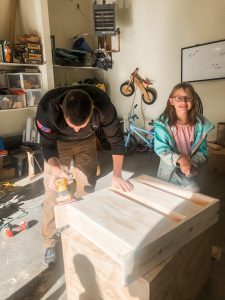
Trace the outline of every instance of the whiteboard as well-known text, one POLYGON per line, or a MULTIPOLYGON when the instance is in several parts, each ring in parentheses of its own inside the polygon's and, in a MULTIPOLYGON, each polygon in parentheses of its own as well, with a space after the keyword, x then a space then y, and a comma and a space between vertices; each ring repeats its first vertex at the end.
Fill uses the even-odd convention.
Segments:
POLYGON ((225 79, 225 40, 221 40, 213 42, 184 48, 181 49, 181 81, 199 81, 221 79, 225 79))

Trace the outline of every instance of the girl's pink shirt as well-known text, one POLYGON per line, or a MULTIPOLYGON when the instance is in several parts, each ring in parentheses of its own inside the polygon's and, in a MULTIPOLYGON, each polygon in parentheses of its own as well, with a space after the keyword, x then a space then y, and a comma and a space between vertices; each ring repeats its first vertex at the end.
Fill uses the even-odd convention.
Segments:
POLYGON ((189 124, 185 125, 182 125, 177 123, 175 124, 173 133, 177 148, 179 154, 184 154, 188 156, 191 154, 191 144, 194 140, 194 126, 189 124))

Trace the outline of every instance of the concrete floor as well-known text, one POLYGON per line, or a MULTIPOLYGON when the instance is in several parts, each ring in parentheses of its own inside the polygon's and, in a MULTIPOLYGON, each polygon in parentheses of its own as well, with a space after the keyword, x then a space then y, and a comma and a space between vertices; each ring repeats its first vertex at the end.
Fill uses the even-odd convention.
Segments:
MULTIPOLYGON (((54 300, 59 299, 63 300, 66 299, 65 283, 61 250, 59 242, 58 246, 59 262, 56 267, 49 269, 42 264, 42 245, 39 233, 43 198, 43 191, 42 178, 36 178, 36 180, 31 182, 27 179, 22 180, 16 183, 21 186, 17 191, 0 200, 1 205, 5 202, 5 207, 0 209, 0 217, 18 218, 11 223, 18 224, 25 219, 29 224, 29 229, 21 232, 11 238, 6 237, 1 231, 0 238, 0 299, 20 300, 37 299, 54 300)), ((215 231, 213 244, 222 248, 222 256, 220 261, 212 260, 212 270, 210 278, 197 300, 225 300, 225 213, 225 176, 207 172, 204 184, 204 193, 211 196, 219 198, 221 201, 220 220, 215 227, 215 231)), ((151 156, 149 152, 132 154, 132 156, 126 157, 124 165, 124 177, 128 178, 142 174, 147 174, 152 176, 156 175, 158 160, 155 154, 151 156)), ((98 180, 96 190, 110 185, 111 177, 112 163, 109 153, 105 152, 99 152, 99 159, 101 166, 101 176, 98 180)))

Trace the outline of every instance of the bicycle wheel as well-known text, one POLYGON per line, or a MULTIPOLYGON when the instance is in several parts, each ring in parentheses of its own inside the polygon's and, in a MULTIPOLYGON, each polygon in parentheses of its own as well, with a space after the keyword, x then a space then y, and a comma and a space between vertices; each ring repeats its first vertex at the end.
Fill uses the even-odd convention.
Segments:
POLYGON ((126 143, 128 138, 128 134, 126 131, 124 134, 124 139, 125 151, 125 155, 127 155, 127 156, 131 154, 136 150, 137 146, 137 141, 135 137, 131 134, 129 135, 129 139, 126 147, 126 143))
POLYGON ((203 114, 203 105, 201 100, 198 94, 196 93, 198 92, 195 92, 196 96, 196 110, 199 114, 203 114))
POLYGON ((157 97, 157 91, 153 88, 145 88, 146 93, 143 93, 142 96, 142 100, 143 100, 145 104, 150 105, 151 105, 156 101, 157 97))
POLYGON ((133 83, 134 82, 132 82, 127 81, 123 83, 120 87, 120 91, 122 94, 123 95, 127 97, 131 96, 134 92, 135 91, 135 87, 133 83))

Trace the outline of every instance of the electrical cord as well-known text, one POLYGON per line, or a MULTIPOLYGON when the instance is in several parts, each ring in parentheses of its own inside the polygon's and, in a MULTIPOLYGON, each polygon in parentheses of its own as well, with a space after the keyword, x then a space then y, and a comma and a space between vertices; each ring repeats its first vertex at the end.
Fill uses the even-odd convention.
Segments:
MULTIPOLYGON (((42 202, 37 205, 32 206, 30 209, 25 209, 27 210, 19 208, 18 207, 17 205, 18 211, 18 212, 14 214, 14 217, 12 218, 6 218, 3 223, 3 224, 0 225, 0 231, 4 228, 9 224, 15 220, 19 219, 26 216, 29 212, 34 210, 40 207, 41 206, 42 206, 43 201, 40 201, 42 202)), ((7 206, 8 204, 12 206, 18 203, 7 203, 7 205, 4 205, 0 208, 3 208, 7 206)), ((1 220, 3 220, 3 218, 0 219, 1 220)))

